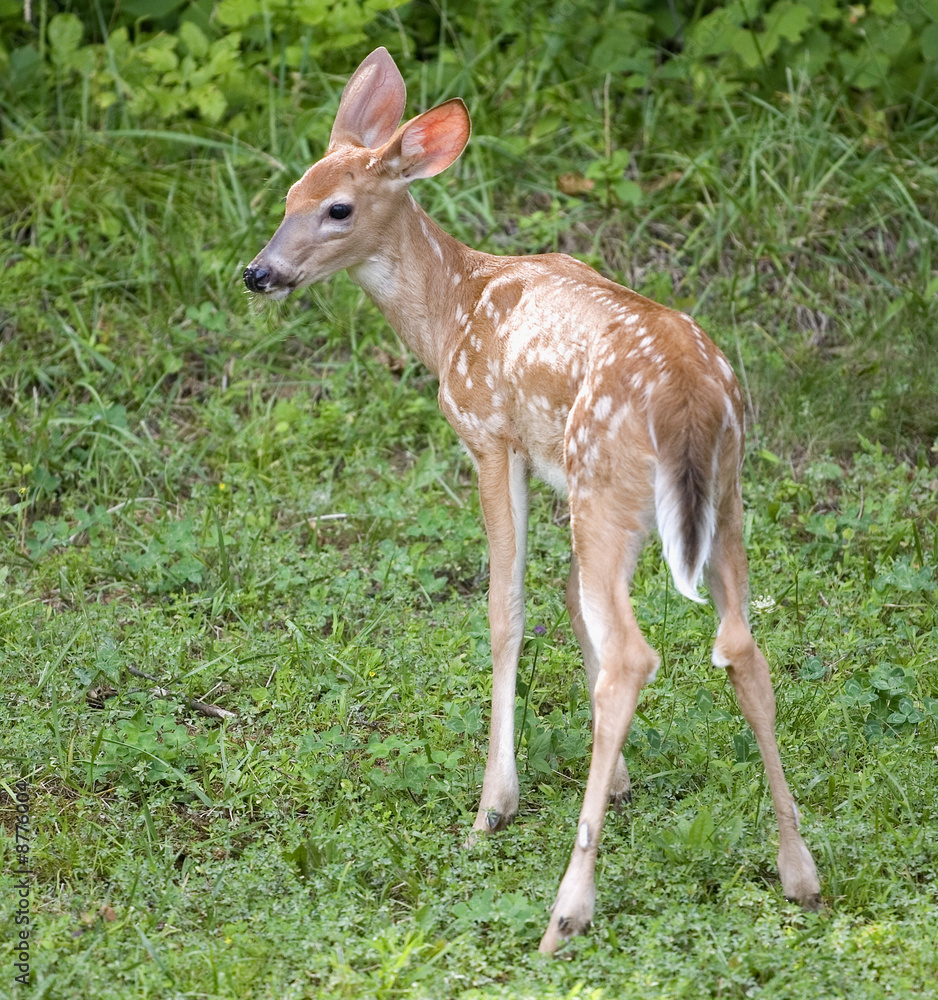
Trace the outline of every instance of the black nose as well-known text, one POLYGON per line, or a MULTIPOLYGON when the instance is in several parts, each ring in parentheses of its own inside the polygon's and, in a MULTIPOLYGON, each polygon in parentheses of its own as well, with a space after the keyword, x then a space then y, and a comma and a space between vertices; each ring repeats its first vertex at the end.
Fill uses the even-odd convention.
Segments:
POLYGON ((248 289, 253 292, 262 292, 264 284, 270 273, 269 268, 258 267, 254 265, 250 265, 244 270, 243 280, 248 289))

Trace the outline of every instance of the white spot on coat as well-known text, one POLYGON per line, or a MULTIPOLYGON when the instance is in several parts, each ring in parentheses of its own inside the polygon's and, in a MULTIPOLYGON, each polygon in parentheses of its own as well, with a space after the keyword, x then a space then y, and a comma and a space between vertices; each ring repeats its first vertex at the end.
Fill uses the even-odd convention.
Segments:
POLYGON ((593 416, 598 421, 605 421, 611 412, 612 402, 612 397, 608 395, 604 395, 597 399, 593 407, 593 416))

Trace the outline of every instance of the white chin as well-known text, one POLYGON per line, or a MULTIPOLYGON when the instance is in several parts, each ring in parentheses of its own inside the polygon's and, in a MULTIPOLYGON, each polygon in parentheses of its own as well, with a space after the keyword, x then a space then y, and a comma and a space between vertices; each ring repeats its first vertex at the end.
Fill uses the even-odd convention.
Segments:
POLYGON ((278 289, 273 289, 264 293, 267 298, 274 301, 278 301, 284 299, 290 295, 293 290, 292 288, 276 288, 278 289))

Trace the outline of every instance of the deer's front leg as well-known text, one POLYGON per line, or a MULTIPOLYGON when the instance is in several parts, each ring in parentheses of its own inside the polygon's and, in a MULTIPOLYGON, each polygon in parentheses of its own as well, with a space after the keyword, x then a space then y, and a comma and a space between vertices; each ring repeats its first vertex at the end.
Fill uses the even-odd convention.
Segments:
POLYGON ((514 744, 514 712, 517 667, 523 639, 524 613, 524 590, 528 505, 527 465, 521 454, 508 450, 494 455, 477 458, 480 499, 490 551, 489 615, 493 664, 493 687, 489 746, 480 804, 473 830, 494 831, 506 827, 517 813, 519 796, 514 744))

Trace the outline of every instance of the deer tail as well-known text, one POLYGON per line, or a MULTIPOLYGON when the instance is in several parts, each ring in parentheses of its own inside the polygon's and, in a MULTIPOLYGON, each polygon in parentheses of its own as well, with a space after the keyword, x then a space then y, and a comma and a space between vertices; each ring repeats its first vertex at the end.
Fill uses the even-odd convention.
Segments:
POLYGON ((715 414, 713 419, 702 418, 701 411, 685 398, 675 406, 667 407, 667 428, 661 425, 651 437, 668 443, 667 450, 658 451, 654 485, 656 520, 665 559, 671 571, 676 589, 685 596, 698 603, 707 603, 698 591, 704 569, 710 558, 716 527, 716 504, 722 419, 715 414))

